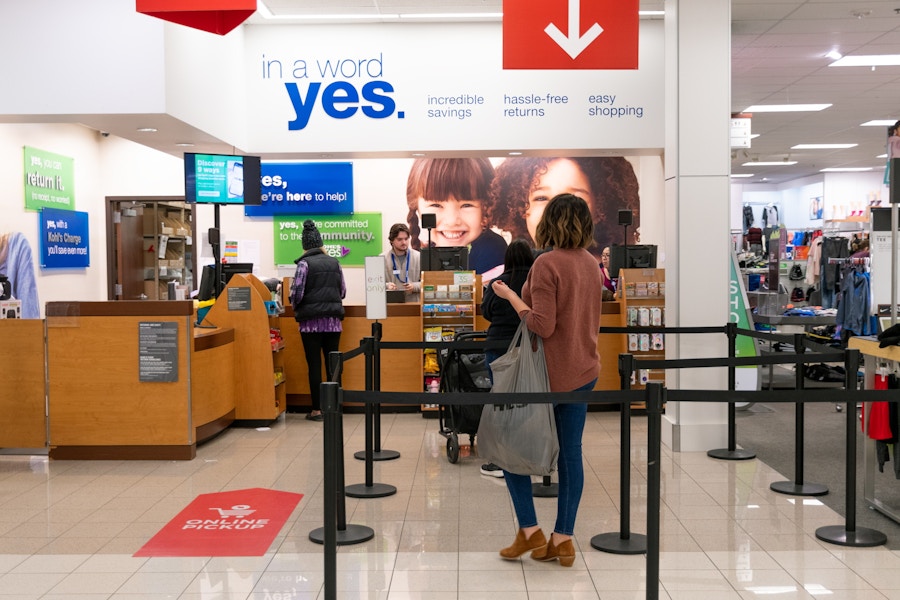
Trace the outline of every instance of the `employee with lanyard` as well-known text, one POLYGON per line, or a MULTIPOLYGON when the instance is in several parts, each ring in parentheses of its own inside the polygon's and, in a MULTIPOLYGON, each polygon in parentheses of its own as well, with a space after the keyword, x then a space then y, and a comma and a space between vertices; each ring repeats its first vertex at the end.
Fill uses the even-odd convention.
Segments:
POLYGON ((406 292, 405 301, 419 303, 420 281, 420 252, 409 247, 410 239, 410 232, 408 226, 404 223, 397 223, 391 226, 388 238, 391 245, 391 250, 385 253, 385 278, 387 290, 402 290, 406 292))

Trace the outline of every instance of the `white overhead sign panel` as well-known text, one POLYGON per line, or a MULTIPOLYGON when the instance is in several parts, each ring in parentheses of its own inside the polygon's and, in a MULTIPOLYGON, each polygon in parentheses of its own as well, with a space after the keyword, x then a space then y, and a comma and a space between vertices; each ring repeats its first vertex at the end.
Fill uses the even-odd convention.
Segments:
POLYGON ((308 26, 246 27, 246 84, 249 140, 248 150, 272 152, 437 151, 512 149, 648 149, 664 147, 664 114, 663 29, 661 21, 641 23, 639 70, 502 70, 501 24, 308 26))

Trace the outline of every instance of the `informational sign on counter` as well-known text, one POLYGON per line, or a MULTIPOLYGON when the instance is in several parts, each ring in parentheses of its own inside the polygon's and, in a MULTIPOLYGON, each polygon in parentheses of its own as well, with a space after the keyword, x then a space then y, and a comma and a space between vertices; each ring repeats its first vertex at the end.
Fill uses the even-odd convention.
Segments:
POLYGON ((178 323, 172 322, 139 322, 139 382, 173 382, 178 381, 178 323))
POLYGON ((381 255, 365 257, 366 297, 366 318, 371 320, 384 319, 387 317, 386 305, 386 289, 384 259, 381 255))
POLYGON ((250 288, 246 287, 234 287, 228 288, 227 295, 227 307, 229 311, 247 311, 251 310, 251 301, 250 288))

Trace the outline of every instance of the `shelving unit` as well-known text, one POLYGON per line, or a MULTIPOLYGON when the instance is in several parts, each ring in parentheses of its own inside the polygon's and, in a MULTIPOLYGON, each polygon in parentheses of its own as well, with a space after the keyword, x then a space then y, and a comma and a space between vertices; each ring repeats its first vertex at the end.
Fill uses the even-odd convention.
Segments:
MULTIPOLYGON (((423 341, 452 341, 456 332, 475 331, 476 321, 476 308, 480 302, 480 284, 474 271, 430 271, 422 273, 422 286, 421 303, 423 341)), ((441 358, 437 351, 425 350, 423 377, 423 387, 425 391, 437 392, 441 375, 439 366, 441 358)), ((424 417, 437 417, 437 404, 424 404, 420 407, 424 417)))
POLYGON ((284 341, 281 335, 279 314, 269 314, 266 303, 271 301, 271 292, 259 279, 249 274, 235 274, 231 279, 206 316, 203 322, 220 327, 234 328, 236 347, 240 349, 233 365, 223 365, 223 369, 228 368, 233 369, 236 395, 235 402, 235 422, 239 425, 253 426, 267 424, 276 419, 286 410, 286 387, 284 341))
MULTIPOLYGON (((619 289, 624 310, 626 327, 641 326, 665 326, 665 269, 621 269, 619 277, 619 289)), ((665 359, 665 339, 663 333, 627 333, 627 350, 637 358, 658 359, 665 359)), ((635 380, 632 384, 632 389, 643 389, 647 382, 665 383, 665 373, 661 370, 640 370, 636 374, 635 380)))
POLYGON ((143 242, 144 294, 151 300, 168 300, 168 283, 172 281, 185 286, 190 290, 194 287, 192 268, 193 257, 192 208, 183 202, 170 201, 149 203, 143 208, 143 242))

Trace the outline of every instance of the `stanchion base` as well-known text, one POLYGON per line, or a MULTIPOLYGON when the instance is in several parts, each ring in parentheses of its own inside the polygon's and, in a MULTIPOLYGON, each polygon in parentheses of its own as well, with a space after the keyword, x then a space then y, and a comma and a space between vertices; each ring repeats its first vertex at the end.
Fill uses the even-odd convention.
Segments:
POLYGON ((552 483, 545 485, 542 481, 541 483, 532 483, 532 493, 534 497, 558 497, 558 483, 552 483))
MULTIPOLYGON (((348 524, 345 530, 338 530, 336 545, 348 545, 360 543, 370 540, 374 537, 374 530, 367 526, 348 524)), ((324 526, 311 531, 308 536, 310 540, 315 543, 324 544, 324 526)))
POLYGON ((804 496, 822 496, 828 494, 829 490, 826 486, 820 484, 810 483, 800 484, 790 481, 781 481, 770 484, 770 490, 787 495, 804 496))
POLYGON ((826 526, 818 528, 815 533, 816 538, 826 542, 833 543, 838 545, 858 547, 871 547, 885 544, 887 540, 886 535, 876 530, 865 528, 858 528, 853 531, 847 531, 845 526, 834 525, 836 526, 826 526))
POLYGON ((370 487, 365 484, 356 484, 345 486, 345 490, 344 495, 348 497, 357 498, 378 498, 392 495, 397 492, 397 488, 389 484, 373 483, 370 487))
POLYGON ((715 449, 707 452, 707 455, 712 458, 727 460, 746 460, 756 458, 756 454, 751 451, 739 449, 734 450, 722 449, 715 449))
POLYGON ((629 539, 623 539, 620 532, 611 532, 609 533, 599 534, 591 538, 590 544, 594 549, 609 553, 627 555, 646 554, 647 550, 646 536, 641 534, 630 534, 629 539))
MULTIPOLYGON (((380 461, 393 460, 399 458, 401 454, 397 451, 391 450, 383 450, 374 452, 373 453, 372 461, 380 461)), ((353 454, 355 459, 366 461, 366 455, 365 451, 359 451, 353 454)))

